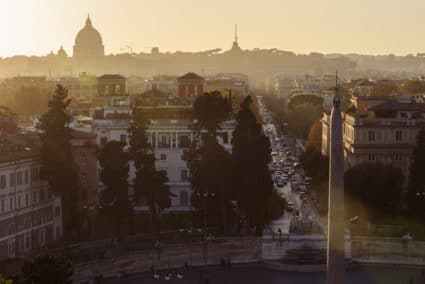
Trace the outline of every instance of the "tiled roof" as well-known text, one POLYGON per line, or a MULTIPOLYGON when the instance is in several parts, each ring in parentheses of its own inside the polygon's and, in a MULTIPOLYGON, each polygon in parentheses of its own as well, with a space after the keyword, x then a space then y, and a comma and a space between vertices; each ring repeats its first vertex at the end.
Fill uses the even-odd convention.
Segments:
POLYGON ((425 103, 421 103, 411 102, 407 103, 399 102, 395 100, 391 100, 375 106, 370 107, 369 110, 372 111, 416 111, 425 112, 425 103))
POLYGON ((188 73, 182 76, 177 78, 177 80, 204 80, 204 78, 200 76, 195 73, 191 72, 188 73))
POLYGON ((100 79, 127 79, 123 76, 118 74, 105 74, 99 77, 97 78, 100 79))

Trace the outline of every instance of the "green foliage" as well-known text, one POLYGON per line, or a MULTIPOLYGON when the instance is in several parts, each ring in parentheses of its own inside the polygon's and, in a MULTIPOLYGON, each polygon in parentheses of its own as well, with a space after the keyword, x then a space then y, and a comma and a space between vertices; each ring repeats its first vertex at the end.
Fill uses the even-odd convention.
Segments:
POLYGON ((13 284, 13 280, 4 278, 0 273, 0 284, 13 284))
POLYGON ((322 97, 315 95, 310 95, 306 94, 308 95, 298 95, 294 96, 289 100, 288 107, 289 110, 295 110, 301 105, 308 104, 319 107, 320 109, 322 108, 324 99, 322 97))
POLYGON ((267 165, 271 161, 270 152, 270 145, 268 139, 263 133, 261 125, 256 121, 254 113, 251 110, 252 99, 248 96, 241 104, 241 108, 236 117, 237 124, 233 133, 232 146, 232 154, 234 162, 234 181, 235 195, 239 205, 246 215, 248 221, 251 226, 256 226, 258 232, 260 232, 264 225, 270 222, 273 217, 282 213, 281 208, 283 207, 279 206, 280 201, 269 207, 273 199, 279 200, 281 198, 275 194, 273 188, 273 182, 269 173, 267 165))
POLYGON ((393 213, 399 208, 400 204, 401 194, 403 186, 403 175, 401 169, 392 166, 379 163, 364 163, 356 166, 348 170, 345 174, 345 193, 348 212, 353 216, 361 214, 363 212, 369 213, 373 211, 384 213, 393 213))
POLYGON ((232 108, 230 101, 226 97, 222 96, 221 92, 217 91, 212 91, 214 92, 206 93, 198 97, 194 103, 193 108, 193 112, 194 118, 198 121, 193 125, 198 134, 203 129, 207 131, 207 135, 211 137, 217 137, 217 132, 220 128, 220 123, 229 118, 232 108))
POLYGON ((70 142, 72 138, 72 130, 66 125, 71 121, 71 117, 67 111, 70 101, 68 98, 68 91, 60 85, 58 85, 55 93, 49 103, 49 111, 41 117, 38 127, 41 131, 41 177, 48 182, 50 190, 61 195, 62 202, 64 231, 66 236, 76 231, 79 225, 79 215, 77 203, 78 201, 78 188, 77 169, 72 156, 72 147, 70 142))
POLYGON ((151 229, 153 232, 153 221, 156 221, 159 211, 171 206, 171 201, 170 197, 173 195, 169 192, 168 179, 166 171, 158 171, 155 166, 155 156, 152 147, 148 142, 146 131, 146 122, 141 115, 136 115, 129 130, 130 136, 130 159, 134 161, 134 165, 136 170, 136 176, 133 182, 133 186, 135 191, 135 200, 139 202, 141 201, 145 202, 149 209, 152 219, 151 229))
POLYGON ((24 280, 23 283, 30 284, 71 284, 72 282, 73 267, 71 262, 67 259, 59 256, 47 255, 42 255, 25 261, 22 267, 22 271, 24 280))
POLYGON ((328 203, 328 197, 329 163, 329 159, 321 154, 316 148, 308 145, 306 151, 301 154, 300 158, 300 162, 304 170, 306 175, 312 178, 312 190, 316 193, 321 211, 325 211, 327 207, 328 203))
POLYGON ((406 80, 400 87, 400 92, 404 94, 421 94, 425 93, 425 82, 421 80, 406 80))
POLYGON ((116 232, 117 236, 120 236, 120 225, 128 216, 132 214, 132 207, 129 201, 128 190, 128 186, 129 156, 127 152, 124 152, 124 144, 117 141, 110 141, 102 148, 99 157, 100 165, 102 169, 101 174, 101 179, 105 187, 101 195, 101 202, 104 214, 110 218, 114 219, 116 222, 116 232))
POLYGON ((413 152, 413 160, 410 166, 408 188, 407 186, 408 194, 409 208, 413 215, 420 216, 424 217, 425 213, 424 211, 425 203, 425 176, 423 172, 425 168, 425 130, 423 129, 418 133, 416 145, 413 152))
POLYGON ((305 138, 308 136, 309 131, 316 120, 317 121, 322 115, 322 105, 315 104, 309 103, 300 103, 295 106, 288 111, 287 117, 288 129, 293 136, 305 138))

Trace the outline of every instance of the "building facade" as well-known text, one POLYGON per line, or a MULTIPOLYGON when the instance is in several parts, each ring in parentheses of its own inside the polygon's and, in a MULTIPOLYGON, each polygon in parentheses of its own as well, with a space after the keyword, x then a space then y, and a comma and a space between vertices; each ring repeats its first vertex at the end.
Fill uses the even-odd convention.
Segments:
MULTIPOLYGON (((363 163, 377 163, 390 164, 401 169, 405 178, 405 183, 407 185, 412 152, 416 144, 417 136, 420 130, 425 127, 425 104, 413 102, 405 103, 399 102, 395 100, 391 100, 369 108, 371 115, 366 117, 353 114, 343 114, 343 136, 345 163, 345 170, 363 163)), ((329 149, 329 114, 324 114, 322 121, 322 155, 328 155, 329 149)))
POLYGON ((60 198, 57 197, 50 191, 46 182, 40 179, 40 161, 39 150, 20 141, 17 141, 15 137, 0 136, 0 261, 15 258, 21 258, 35 253, 48 244, 60 239, 62 235, 62 214, 60 198))
POLYGON ((204 93, 204 85, 205 79, 202 77, 194 73, 190 72, 178 78, 177 77, 178 87, 178 97, 195 97, 204 93))

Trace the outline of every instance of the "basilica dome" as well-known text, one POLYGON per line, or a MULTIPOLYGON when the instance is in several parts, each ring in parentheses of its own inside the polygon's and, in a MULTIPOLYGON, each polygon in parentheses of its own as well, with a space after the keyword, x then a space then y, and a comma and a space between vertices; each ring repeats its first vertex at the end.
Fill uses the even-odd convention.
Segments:
POLYGON ((79 59, 86 59, 95 58, 100 56, 104 56, 104 47, 102 42, 102 38, 100 34, 93 26, 90 17, 88 17, 85 24, 84 28, 79 31, 77 35, 75 40, 74 51, 74 58, 79 59))

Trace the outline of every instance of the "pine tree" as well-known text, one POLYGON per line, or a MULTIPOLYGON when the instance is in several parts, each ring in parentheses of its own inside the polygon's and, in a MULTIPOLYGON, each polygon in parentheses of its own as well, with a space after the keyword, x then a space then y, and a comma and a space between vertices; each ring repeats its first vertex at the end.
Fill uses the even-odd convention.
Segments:
POLYGON ((425 212, 423 209, 425 206, 425 176, 423 172, 425 168, 425 130, 423 129, 418 133, 416 145, 412 155, 413 161, 410 167, 409 175, 408 192, 408 202, 410 211, 415 215, 420 216, 424 216, 425 212))
POLYGON ((129 158, 128 153, 124 151, 124 143, 116 141, 109 141, 101 150, 99 157, 100 165, 102 169, 101 174, 101 179, 105 187, 100 196, 101 200, 102 208, 104 214, 115 221, 116 237, 122 237, 121 225, 132 213, 132 207, 129 201, 128 186, 129 158))
POLYGON ((261 232, 263 226, 267 223, 280 212, 272 212, 267 208, 276 208, 280 211, 283 209, 281 200, 274 193, 273 182, 269 173, 267 165, 271 161, 270 152, 270 145, 268 139, 263 133, 261 124, 257 122, 254 114, 251 108, 252 100, 249 95, 241 104, 241 108, 236 117, 236 126, 233 133, 232 146, 233 144, 232 153, 234 164, 235 195, 241 209, 243 209, 248 219, 249 224, 256 227, 257 232, 261 232), (276 207, 274 203, 279 203, 276 207))
POLYGON ((41 131, 41 177, 48 182, 50 191, 60 195, 62 204, 64 236, 67 238, 72 238, 78 230, 80 221, 78 207, 78 191, 77 169, 72 156, 72 148, 71 144, 72 134, 72 130, 68 126, 72 118, 67 111, 70 101, 68 97, 68 91, 60 85, 58 85, 53 96, 48 105, 49 111, 41 117, 38 127, 41 131))
POLYGON ((136 171, 136 176, 133 182, 133 185, 135 193, 135 200, 138 202, 145 202, 149 209, 151 220, 151 228, 152 232, 159 230, 154 228, 160 211, 171 206, 171 197, 174 196, 169 190, 167 173, 164 171, 157 170, 155 164, 155 155, 152 147, 148 142, 146 134, 146 122, 141 115, 135 114, 134 121, 129 129, 130 137, 130 158, 134 163, 136 171))

